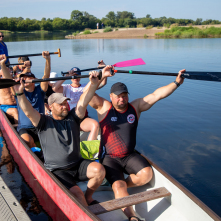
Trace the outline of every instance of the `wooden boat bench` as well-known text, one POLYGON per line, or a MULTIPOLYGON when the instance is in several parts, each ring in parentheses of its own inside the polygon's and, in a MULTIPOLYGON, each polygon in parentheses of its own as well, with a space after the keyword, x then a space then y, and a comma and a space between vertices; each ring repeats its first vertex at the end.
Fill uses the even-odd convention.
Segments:
POLYGON ((165 187, 161 187, 151 190, 142 192, 135 194, 130 195, 122 198, 115 199, 97 204, 95 204, 87 207, 96 215, 97 215, 115 210, 126 207, 149 201, 163 197, 170 196, 171 194, 165 187))

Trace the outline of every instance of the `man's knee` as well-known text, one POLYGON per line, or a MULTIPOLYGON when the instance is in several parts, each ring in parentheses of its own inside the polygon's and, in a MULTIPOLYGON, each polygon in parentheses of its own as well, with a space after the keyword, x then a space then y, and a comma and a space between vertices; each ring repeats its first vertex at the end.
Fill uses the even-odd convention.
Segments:
POLYGON ((138 176, 139 182, 137 185, 141 186, 147 183, 152 179, 153 175, 153 171, 151 167, 146 167, 144 168, 136 174, 137 178, 138 176))
POLYGON ((124 189, 125 191, 127 189, 127 185, 125 181, 121 180, 118 180, 114 182, 112 186, 112 189, 115 191, 113 192, 117 191, 120 191, 124 189))
POLYGON ((102 164, 96 162, 92 162, 94 163, 89 164, 89 173, 93 174, 93 177, 100 177, 104 178, 106 174, 105 168, 104 168, 102 164))

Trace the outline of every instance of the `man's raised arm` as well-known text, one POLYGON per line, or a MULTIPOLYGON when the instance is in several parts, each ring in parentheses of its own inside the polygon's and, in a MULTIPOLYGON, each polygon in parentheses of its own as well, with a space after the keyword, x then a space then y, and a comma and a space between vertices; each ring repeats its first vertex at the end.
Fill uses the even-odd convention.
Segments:
POLYGON ((21 78, 20 83, 22 84, 16 85, 15 84, 14 88, 17 98, 19 105, 25 114, 30 120, 35 127, 37 126, 40 120, 40 113, 32 107, 31 103, 28 101, 24 93, 24 87, 23 78, 21 78))
POLYGON ((173 93, 177 88, 180 85, 184 82, 184 78, 180 76, 182 75, 181 74, 185 72, 185 69, 184 69, 182 70, 181 70, 176 78, 175 82, 173 82, 168 85, 161 87, 156 90, 151 94, 148 95, 143 98, 138 99, 133 101, 132 104, 137 107, 135 108, 138 110, 138 114, 149 109, 150 108, 158 101, 167 97, 173 93))
MULTIPOLYGON (((51 62, 50 55, 48 51, 44 51, 43 50, 42 55, 46 60, 44 72, 44 77, 43 75, 42 79, 47 78, 51 77, 50 76, 51 66, 51 62)), ((42 90, 46 92, 48 88, 48 82, 41 82, 41 85, 40 83, 42 90)))
MULTIPOLYGON (((85 115, 85 113, 87 106, 91 100, 92 98, 95 94, 95 92, 100 82, 98 78, 99 72, 95 71, 93 71, 89 73, 90 77, 89 78, 90 80, 90 84, 88 88, 81 96, 77 104, 75 112, 79 118, 83 118, 85 115)), ((102 76, 105 75, 109 75, 112 68, 113 67, 109 65, 102 69, 102 76)))
POLYGON ((5 55, 0 55, 0 61, 3 74, 4 78, 8 79, 12 79, 12 76, 11 76, 8 68, 6 67, 5 62, 7 60, 5 55))

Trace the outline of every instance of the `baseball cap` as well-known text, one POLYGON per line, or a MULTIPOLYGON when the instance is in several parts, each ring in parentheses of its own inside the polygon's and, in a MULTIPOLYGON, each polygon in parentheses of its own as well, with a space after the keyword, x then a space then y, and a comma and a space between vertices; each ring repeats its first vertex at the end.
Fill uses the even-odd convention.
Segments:
MULTIPOLYGON (((50 78, 54 78, 59 77, 57 73, 55 72, 51 72, 50 74, 50 78)), ((57 81, 50 81, 51 83, 55 83, 57 81)))
POLYGON ((125 92, 129 94, 127 87, 124 83, 118 82, 114 84, 113 84, 111 88, 110 93, 114 93, 114 94, 118 95, 125 92))
POLYGON ((26 73, 20 74, 19 78, 26 76, 36 78, 34 74, 30 72, 28 72, 26 73))
POLYGON ((48 105, 52 105, 54 103, 60 104, 64 101, 66 100, 70 100, 71 99, 66 97, 61 93, 55 93, 51 94, 48 98, 48 105))
POLYGON ((81 75, 80 69, 78 67, 74 67, 70 69, 73 70, 75 72, 77 73, 75 74, 81 75))

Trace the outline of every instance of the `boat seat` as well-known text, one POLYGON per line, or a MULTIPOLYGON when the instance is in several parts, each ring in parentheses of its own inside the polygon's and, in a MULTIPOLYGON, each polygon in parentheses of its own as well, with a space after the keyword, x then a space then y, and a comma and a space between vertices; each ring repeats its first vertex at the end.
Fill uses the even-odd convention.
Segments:
POLYGON ((147 191, 142 192, 135 194, 134 194, 121 198, 115 199, 97 204, 95 204, 87 207, 96 215, 97 215, 115 210, 126 207, 149 201, 163 197, 170 196, 171 194, 165 187, 161 187, 159 188, 154 189, 147 191))

